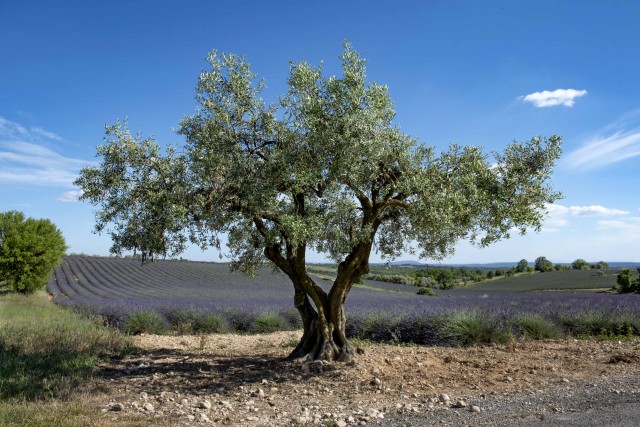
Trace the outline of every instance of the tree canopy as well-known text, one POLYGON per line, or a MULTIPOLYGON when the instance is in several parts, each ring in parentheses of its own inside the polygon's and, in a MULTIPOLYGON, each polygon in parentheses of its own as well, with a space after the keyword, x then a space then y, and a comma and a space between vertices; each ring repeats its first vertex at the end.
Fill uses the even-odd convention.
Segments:
POLYGON ((543 272, 552 271, 554 267, 552 262, 547 259, 546 257, 542 256, 541 256, 537 258, 536 259, 534 263, 534 268, 536 271, 543 272))
POLYGON ((30 294, 43 287, 49 281, 54 267, 59 264, 67 248, 62 234, 49 219, 40 219, 26 218, 22 212, 14 211, 0 213, 0 285, 3 281, 13 291, 26 294, 30 294))
POLYGON ((344 303, 353 283, 368 272, 369 255, 373 249, 383 258, 393 258, 406 251, 417 251, 421 257, 441 259, 452 254, 456 242, 465 238, 483 247, 516 232, 540 229, 547 205, 560 197, 548 184, 552 168, 560 153, 560 136, 538 137, 508 145, 502 153, 484 154, 481 148, 452 145, 441 154, 401 131, 393 122, 395 114, 387 86, 367 82, 365 61, 346 43, 341 57, 342 75, 325 77, 322 67, 302 63, 289 65, 288 92, 271 104, 260 97, 264 86, 241 56, 212 52, 207 59, 209 66, 199 77, 195 95, 199 106, 194 115, 182 119, 178 132, 185 137, 185 146, 164 150, 152 139, 130 134, 126 122, 107 127, 105 142, 97 151, 103 162, 98 166, 83 169, 76 183, 83 191, 82 199, 100 206, 95 230, 111 232, 114 253, 130 248, 141 252, 143 259, 178 254, 188 242, 220 248, 219 234, 226 233, 233 267, 250 273, 267 261, 289 276, 295 289, 294 302, 303 319, 305 334, 294 354, 330 359, 351 353, 344 334, 344 303), (305 264, 307 248, 326 254, 338 262, 337 276, 330 292, 324 292, 307 274, 305 264))

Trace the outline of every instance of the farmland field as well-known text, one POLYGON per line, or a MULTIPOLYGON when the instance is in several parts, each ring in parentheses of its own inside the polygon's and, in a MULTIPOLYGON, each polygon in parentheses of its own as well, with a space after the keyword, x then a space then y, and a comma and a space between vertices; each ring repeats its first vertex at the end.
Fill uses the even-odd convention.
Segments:
MULTIPOLYGON (((637 334, 640 330, 640 295, 621 295, 609 292, 581 292, 574 289, 610 287, 615 281, 615 275, 596 276, 590 270, 536 274, 487 282, 465 288, 446 291, 438 289, 433 297, 417 295, 415 286, 365 280, 362 286, 353 287, 346 304, 349 336, 382 341, 405 341, 418 343, 465 344, 476 341, 491 342, 510 334, 517 335, 528 334, 527 329, 519 326, 523 315, 533 316, 533 323, 542 319, 552 331, 562 334, 637 334), (468 337, 470 325, 484 325, 485 331, 476 336, 468 337), (558 292, 530 292, 530 290, 553 290, 558 292)), ((265 328, 294 329, 299 327, 299 318, 292 301, 293 290, 285 275, 264 268, 254 277, 229 272, 229 264, 181 261, 158 261, 142 266, 137 260, 78 256, 68 256, 56 270, 47 288, 57 303, 99 316, 112 326, 124 328, 136 313, 153 312, 169 326, 186 320, 197 323, 207 315, 219 316, 228 329, 241 332, 261 332, 265 328), (265 313, 271 326, 264 326, 265 313), (262 329, 255 327, 256 322, 263 322, 262 329)), ((317 283, 326 289, 332 284, 329 280, 315 276, 317 283)))

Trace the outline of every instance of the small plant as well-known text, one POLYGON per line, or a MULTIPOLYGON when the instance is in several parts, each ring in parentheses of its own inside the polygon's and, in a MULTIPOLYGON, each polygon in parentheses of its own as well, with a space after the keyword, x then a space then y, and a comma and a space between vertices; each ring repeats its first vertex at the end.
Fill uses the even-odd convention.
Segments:
POLYGON ((193 308, 188 307, 174 310, 167 312, 166 316, 173 329, 179 334, 191 334, 195 332, 198 324, 203 315, 201 311, 193 308))
POLYGON ((195 328, 197 332, 204 333, 223 333, 228 330, 228 326, 226 321, 221 316, 213 314, 209 314, 204 316, 196 323, 195 328))
POLYGON ((560 332, 556 326, 549 320, 538 314, 530 313, 524 313, 515 317, 513 321, 514 324, 520 333, 526 337, 536 340, 545 339, 552 339, 560 337, 560 332))
POLYGON ((153 311, 139 311, 130 316, 123 327, 124 332, 133 335, 142 333, 159 334, 165 334, 168 330, 168 326, 165 320, 157 313, 153 311))
POLYGON ((418 295, 437 296, 436 295, 431 288, 421 287, 417 292, 418 295))
POLYGON ((267 333, 285 330, 288 329, 288 325, 286 321, 277 313, 273 312, 265 312, 258 315, 253 322, 250 329, 250 332, 255 333, 267 333))
POLYGON ((298 344, 300 340, 297 338, 291 338, 287 340, 282 342, 280 345, 280 347, 285 348, 295 348, 298 344))
POLYGON ((444 338, 454 344, 464 346, 476 344, 483 344, 495 342, 503 343, 509 340, 508 334, 499 327, 490 314, 481 311, 473 310, 469 311, 461 310, 453 314, 447 321, 443 329, 444 338))

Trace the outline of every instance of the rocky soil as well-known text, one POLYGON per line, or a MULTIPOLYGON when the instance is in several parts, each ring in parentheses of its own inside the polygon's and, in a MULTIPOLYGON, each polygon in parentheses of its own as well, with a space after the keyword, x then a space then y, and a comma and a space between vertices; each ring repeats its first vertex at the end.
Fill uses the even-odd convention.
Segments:
POLYGON ((125 418, 133 414, 146 414, 154 425, 181 426, 276 426, 321 425, 325 426, 380 425, 405 426, 416 425, 581 425, 597 419, 590 412, 618 407, 623 412, 628 406, 634 415, 640 396, 640 340, 608 341, 587 340, 531 341, 481 347, 453 348, 369 344, 362 347, 364 352, 354 364, 299 363, 283 360, 300 336, 300 332, 281 332, 267 335, 138 336, 135 342, 145 353, 106 363, 97 374, 97 387, 105 393, 93 394, 91 404, 112 418, 125 418), (588 417, 580 422, 579 414, 588 417))

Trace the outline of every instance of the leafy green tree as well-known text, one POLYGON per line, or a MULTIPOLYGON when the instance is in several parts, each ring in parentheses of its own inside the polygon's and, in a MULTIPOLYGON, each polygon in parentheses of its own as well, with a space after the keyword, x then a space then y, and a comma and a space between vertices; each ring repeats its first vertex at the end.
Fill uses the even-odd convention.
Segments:
POLYGON ((13 291, 26 294, 30 294, 43 287, 49 281, 54 267, 59 264, 67 248, 62 234, 53 223, 46 219, 25 218, 23 213, 15 211, 0 213, 0 283, 4 282, 13 291))
POLYGON ((353 284, 369 271, 368 262, 373 247, 382 257, 393 258, 410 248, 413 241, 421 257, 440 259, 453 253, 455 242, 465 238, 483 247, 508 236, 514 228, 524 233, 529 226, 539 231, 547 205, 560 197, 548 184, 552 168, 560 154, 561 139, 557 136, 513 143, 490 159, 480 148, 453 146, 438 155, 435 149, 419 143, 392 123, 396 114, 386 86, 366 82, 365 61, 347 43, 341 56, 342 76, 325 77, 322 68, 303 63, 289 65, 288 92, 270 105, 259 96, 264 86, 241 56, 212 53, 208 56, 209 69, 201 73, 195 93, 200 109, 181 121, 178 133, 187 138, 184 147, 162 150, 154 140, 131 135, 125 123, 107 127, 105 144, 97 148, 102 164, 83 169, 76 183, 83 191, 82 199, 98 206, 96 231, 111 231, 114 253, 130 248, 140 252, 145 260, 181 252, 188 242, 220 249, 219 233, 226 233, 233 268, 251 273, 267 261, 289 276, 294 290, 294 304, 303 319, 304 335, 290 356, 329 360, 351 358, 355 351, 346 338, 344 305, 353 284), (326 292, 307 274, 306 255, 308 248, 326 254, 339 263, 332 289, 326 292))
POLYGON ((572 269, 577 270, 588 269, 589 267, 589 263, 583 259, 577 259, 571 263, 573 264, 571 265, 572 269))
POLYGON ((592 265, 593 270, 594 269, 598 269, 602 270, 609 269, 609 264, 603 261, 600 261, 592 265))
POLYGON ((516 272, 521 273, 526 271, 528 266, 528 261, 525 259, 521 259, 518 263, 515 269, 516 272))
POLYGON ((535 262, 534 263, 534 268, 536 271, 543 272, 552 271, 554 267, 553 266, 552 262, 547 259, 543 256, 536 258, 535 262))
POLYGON ((619 292, 623 293, 640 292, 640 277, 635 276, 630 269, 625 269, 618 273, 617 280, 617 287, 619 292))

